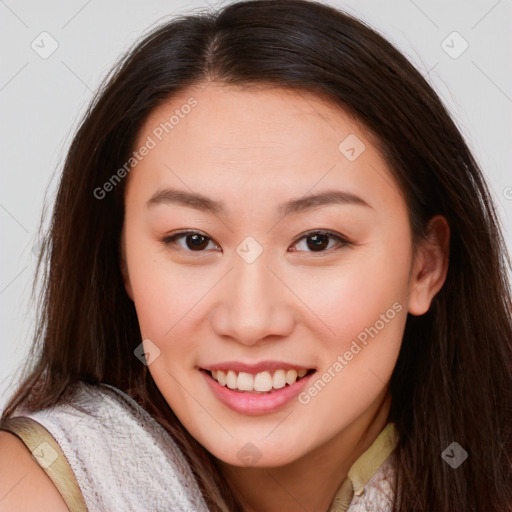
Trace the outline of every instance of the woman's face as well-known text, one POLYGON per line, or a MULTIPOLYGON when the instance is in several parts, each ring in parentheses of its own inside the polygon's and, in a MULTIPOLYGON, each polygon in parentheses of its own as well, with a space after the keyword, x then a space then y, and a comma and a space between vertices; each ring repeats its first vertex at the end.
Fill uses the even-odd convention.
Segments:
POLYGON ((189 88, 155 110, 140 131, 134 150, 140 155, 127 180, 125 220, 123 231, 126 288, 135 305, 151 375, 172 409, 189 432, 208 450, 224 462, 240 466, 252 462, 267 466, 284 465, 332 443, 361 417, 369 417, 384 401, 401 343, 407 312, 422 314, 422 301, 417 295, 408 211, 397 184, 365 131, 341 109, 310 94, 281 89, 239 89, 212 83, 204 88, 189 88))

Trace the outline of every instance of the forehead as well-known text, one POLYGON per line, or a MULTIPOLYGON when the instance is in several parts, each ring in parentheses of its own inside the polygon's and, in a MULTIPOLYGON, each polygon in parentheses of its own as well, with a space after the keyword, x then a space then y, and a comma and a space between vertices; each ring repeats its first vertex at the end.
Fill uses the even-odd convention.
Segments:
POLYGON ((281 143, 298 149, 298 143, 304 142, 303 137, 323 138, 330 132, 335 139, 346 131, 364 131, 357 121, 338 105, 309 92, 273 86, 254 85, 241 87, 211 82, 206 85, 199 85, 182 90, 164 102, 149 115, 140 132, 139 136, 149 133, 155 128, 171 120, 173 125, 169 132, 175 135, 180 132, 200 134, 202 145, 214 145, 219 151, 233 149, 238 145, 249 147, 265 143, 269 149, 275 145, 276 151, 281 143), (213 124, 217 127, 216 131, 211 129, 213 124), (189 107, 192 102, 195 106, 189 107))
POLYGON ((274 87, 238 87, 222 84, 210 83, 184 89, 163 103, 150 114, 139 132, 134 150, 142 147, 151 139, 152 148, 131 173, 129 179, 144 183, 153 192, 164 185, 178 185, 182 188, 207 189, 214 197, 221 198, 232 192, 269 199, 273 194, 299 196, 315 188, 371 189, 372 181, 378 189, 385 185, 389 190, 381 192, 393 195, 400 194, 386 165, 367 132, 351 115, 332 102, 308 92, 274 87))

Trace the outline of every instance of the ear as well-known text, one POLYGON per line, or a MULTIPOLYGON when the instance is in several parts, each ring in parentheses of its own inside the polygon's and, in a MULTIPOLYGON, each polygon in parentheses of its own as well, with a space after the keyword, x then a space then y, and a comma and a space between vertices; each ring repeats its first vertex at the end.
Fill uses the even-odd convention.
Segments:
POLYGON ((427 235, 417 249, 410 280, 408 308, 409 313, 417 316, 426 313, 430 307, 433 298, 442 287, 445 281, 449 262, 449 252, 450 228, 444 216, 436 215, 430 219, 427 228, 427 235))
POLYGON ((131 301, 133 302, 133 291, 131 285, 129 276, 128 271, 126 259, 126 253, 125 246, 126 248, 125 240, 124 229, 121 235, 119 262, 120 268, 122 275, 126 292, 131 301))

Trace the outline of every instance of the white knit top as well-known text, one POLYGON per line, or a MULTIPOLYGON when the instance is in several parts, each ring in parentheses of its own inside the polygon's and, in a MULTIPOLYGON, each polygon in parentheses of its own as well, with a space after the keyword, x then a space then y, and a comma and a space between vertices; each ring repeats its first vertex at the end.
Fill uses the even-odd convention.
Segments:
MULTIPOLYGON (((20 407, 0 427, 16 433, 25 443, 56 485, 71 511, 108 512, 151 511, 204 512, 208 510, 192 472, 184 456, 168 432, 128 395, 115 387, 104 384, 94 386, 81 382, 68 400, 52 407, 34 412, 29 412, 20 407), (76 490, 69 468, 71 468, 82 496, 76 490)), ((338 490, 328 512, 391 512, 394 493, 394 449, 398 436, 393 424, 389 422, 371 446, 360 456, 350 469, 347 477, 338 490)))
MULTIPOLYGON (((44 426, 58 443, 74 474, 89 512, 167 511, 188 512, 207 512, 207 508, 189 466, 180 450, 165 430, 144 409, 125 393, 109 385, 92 386, 81 382, 69 403, 63 403, 50 408, 34 412, 16 411, 16 415, 28 416, 44 426)), ((47 464, 57 455, 47 446, 47 453, 42 452, 47 464)))

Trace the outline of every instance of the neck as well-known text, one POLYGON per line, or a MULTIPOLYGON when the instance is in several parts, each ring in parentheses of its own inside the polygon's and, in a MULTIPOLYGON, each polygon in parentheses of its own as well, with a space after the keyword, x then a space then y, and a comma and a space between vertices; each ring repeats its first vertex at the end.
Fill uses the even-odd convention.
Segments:
POLYGON ((306 510, 314 512, 327 512, 340 485, 346 477, 351 466, 363 452, 367 450, 387 423, 391 400, 389 392, 386 388, 371 407, 353 423, 313 451, 284 466, 259 468, 232 466, 219 460, 219 466, 227 481, 241 503, 245 512, 270 512, 286 510, 290 512, 302 512, 306 510))

